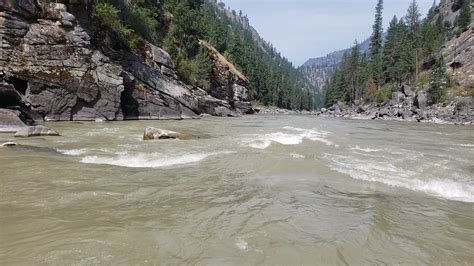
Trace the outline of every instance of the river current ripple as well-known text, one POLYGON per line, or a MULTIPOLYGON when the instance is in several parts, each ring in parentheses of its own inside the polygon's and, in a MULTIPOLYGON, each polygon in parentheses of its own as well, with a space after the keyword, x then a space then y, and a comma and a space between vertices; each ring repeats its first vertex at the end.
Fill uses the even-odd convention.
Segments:
POLYGON ((55 138, 13 139, 12 134, 0 134, 0 142, 17 141, 20 146, 0 149, 1 179, 0 215, 0 265, 37 264, 207 264, 216 265, 283 264, 467 264, 474 262, 474 129, 469 127, 382 121, 339 120, 303 116, 250 116, 236 119, 209 118, 181 121, 147 121, 100 123, 83 122, 47 123, 63 135, 55 138), (142 133, 147 125, 190 134, 199 138, 188 140, 142 141, 142 133))

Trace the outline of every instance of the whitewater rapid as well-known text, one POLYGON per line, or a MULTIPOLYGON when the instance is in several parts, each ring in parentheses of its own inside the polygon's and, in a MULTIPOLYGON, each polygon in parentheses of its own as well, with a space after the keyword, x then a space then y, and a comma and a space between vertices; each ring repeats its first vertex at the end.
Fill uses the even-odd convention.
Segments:
MULTIPOLYGON (((307 159, 308 155, 298 152, 298 147, 306 147, 315 143, 322 143, 330 149, 325 152, 315 150, 312 155, 324 160, 329 168, 348 177, 365 182, 375 182, 392 187, 396 187, 450 200, 469 202, 474 202, 474 181, 464 181, 470 178, 464 174, 450 172, 450 176, 442 175, 436 171, 432 172, 429 168, 447 166, 442 164, 430 162, 423 152, 403 148, 391 147, 378 147, 353 143, 338 143, 337 132, 332 132, 315 127, 304 128, 282 125, 277 130, 236 136, 226 143, 221 143, 217 151, 214 146, 193 148, 194 143, 190 142, 189 149, 174 150, 158 152, 141 152, 142 146, 148 144, 141 140, 139 135, 129 137, 135 140, 136 144, 130 144, 123 150, 124 144, 120 150, 109 148, 87 148, 64 150, 57 150, 65 155, 80 156, 80 163, 93 164, 99 164, 135 168, 152 168, 185 167, 193 164, 197 164, 210 158, 230 155, 238 156, 240 152, 250 152, 244 149, 269 150, 273 145, 290 146, 295 149, 277 151, 294 160, 307 159), (100 151, 100 155, 93 154, 100 151)), ((119 128, 108 128, 90 132, 87 136, 93 136, 105 132, 111 134, 119 132, 119 128)), ((470 148, 473 144, 457 144, 457 147, 470 148)), ((167 143, 177 143, 174 139, 167 143)))
POLYGON ((14 141, 18 146, 0 148, 2 195, 0 199, 0 265, 75 264, 135 265, 158 261, 163 264, 234 265, 313 265, 376 265, 382 262, 391 265, 450 265, 454 263, 468 266, 473 260, 474 211, 474 131, 468 127, 380 121, 330 119, 309 116, 251 116, 229 119, 218 118, 178 121, 136 121, 99 123, 77 122, 45 123, 62 134, 57 137, 39 137, 16 139, 12 135, 0 134, 0 143, 14 141), (143 141, 143 130, 149 126, 197 136, 193 139, 143 141))

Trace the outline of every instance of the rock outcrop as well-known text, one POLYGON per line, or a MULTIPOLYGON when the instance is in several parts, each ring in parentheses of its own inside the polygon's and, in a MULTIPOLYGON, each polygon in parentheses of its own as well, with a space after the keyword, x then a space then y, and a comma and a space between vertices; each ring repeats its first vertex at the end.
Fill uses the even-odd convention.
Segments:
POLYGON ((392 94, 392 99, 384 103, 374 104, 356 105, 348 106, 342 103, 335 104, 328 109, 321 110, 320 115, 326 115, 338 117, 358 118, 367 119, 400 120, 440 123, 470 125, 474 124, 474 101, 473 97, 467 97, 448 95, 444 103, 435 104, 431 104, 430 99, 425 89, 420 89, 415 93, 410 86, 404 85, 397 91, 392 94))
POLYGON ((120 76, 123 68, 114 64, 98 50, 92 48, 89 36, 83 28, 78 24, 73 15, 67 12, 64 4, 28 0, 22 1, 5 1, 0 10, 2 49, 2 54, 0 60, 0 70, 4 81, 15 86, 16 90, 24 96, 20 104, 28 106, 47 120, 88 120, 99 117, 109 120, 117 120, 122 118, 120 107, 120 96, 123 89, 123 82, 120 76))
MULTIPOLYGON (((15 108, 31 120, 94 120, 98 119, 111 120, 134 119, 178 119, 198 117, 202 113, 208 113, 212 115, 227 115, 247 112, 251 107, 244 104, 247 99, 219 99, 200 89, 191 87, 179 81, 170 56, 163 50, 143 40, 138 48, 132 51, 114 50, 98 46, 89 33, 88 26, 79 22, 73 14, 69 13, 65 4, 42 0, 0 0, 0 44, 1 48, 0 61, 0 108, 15 108)), ((84 8, 77 5, 74 10, 84 8)))
POLYGON ((444 58, 447 65, 448 73, 453 76, 460 85, 464 87, 472 86, 474 83, 474 32, 474 21, 468 30, 464 32, 459 36, 447 42, 441 52, 444 58))
POLYGON ((210 44, 201 40, 199 44, 207 49, 214 65, 213 72, 213 82, 209 90, 209 94, 214 97, 229 102, 232 107, 238 112, 244 114, 252 114, 255 112, 250 102, 251 98, 247 88, 248 84, 247 78, 232 64, 210 44))

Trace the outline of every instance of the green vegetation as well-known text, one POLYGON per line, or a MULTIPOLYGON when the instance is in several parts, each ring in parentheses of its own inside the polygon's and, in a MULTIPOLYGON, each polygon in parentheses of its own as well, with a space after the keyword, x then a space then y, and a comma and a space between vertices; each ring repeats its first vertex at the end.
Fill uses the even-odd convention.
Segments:
POLYGON ((429 86, 428 92, 434 103, 441 101, 446 93, 448 82, 443 60, 439 56, 441 47, 450 36, 450 26, 443 22, 443 19, 436 6, 433 6, 426 18, 422 20, 417 4, 415 0, 410 3, 406 16, 400 19, 393 17, 387 30, 385 43, 382 39, 382 19, 383 1, 379 0, 376 7, 376 13, 369 56, 361 55, 356 44, 350 54, 346 54, 341 65, 334 76, 329 80, 325 87, 325 106, 330 106, 338 101, 343 101, 350 104, 364 100, 370 102, 383 102, 391 97, 392 88, 396 88, 404 83, 429 86))
POLYGON ((468 96, 474 97, 474 84, 471 84, 469 88, 468 89, 468 96))
POLYGON ((387 101, 390 100, 390 99, 392 95, 392 86, 388 84, 385 85, 377 90, 374 94, 374 101, 378 103, 382 103, 387 101))
POLYGON ((115 33, 118 37, 120 42, 131 48, 136 47, 138 39, 133 30, 123 24, 118 15, 120 11, 115 7, 108 3, 99 3, 94 6, 94 9, 92 15, 95 24, 94 27, 96 33, 104 32, 104 29, 111 32, 115 33))
POLYGON ((95 6, 93 15, 97 35, 109 37, 97 39, 108 40, 109 47, 117 47, 114 36, 118 36, 121 44, 118 48, 137 48, 139 41, 139 36, 166 50, 174 60, 177 67, 178 76, 186 83, 208 89, 213 85, 213 79, 212 62, 207 51, 200 48, 199 40, 205 40, 211 44, 231 62, 248 78, 250 91, 254 100, 270 105, 291 109, 313 109, 318 103, 315 90, 301 73, 269 43, 257 38, 248 25, 248 19, 239 12, 231 12, 216 7, 214 2, 201 0, 169 0, 157 1, 135 0, 99 0, 95 6))
POLYGON ((446 69, 444 61, 442 58, 438 58, 432 72, 430 86, 428 92, 434 103, 437 103, 442 101, 443 100, 446 93, 447 86, 448 82, 448 78, 446 73, 446 69))
POLYGON ((373 27, 373 32, 371 42, 371 50, 370 48, 371 56, 371 60, 370 77, 374 79, 377 84, 380 84, 382 81, 382 49, 383 41, 382 37, 383 31, 383 13, 382 15, 383 9, 383 0, 378 0, 376 8, 375 21, 373 27))

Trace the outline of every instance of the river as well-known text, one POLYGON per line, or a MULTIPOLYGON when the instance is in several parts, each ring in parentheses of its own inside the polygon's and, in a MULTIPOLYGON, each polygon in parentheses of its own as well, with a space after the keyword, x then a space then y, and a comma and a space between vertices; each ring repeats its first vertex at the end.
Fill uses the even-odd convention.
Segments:
POLYGON ((474 262, 474 127, 469 127, 388 121, 342 120, 307 116, 248 116, 234 119, 214 118, 180 121, 145 121, 101 123, 89 122, 66 122, 45 124, 61 132, 62 136, 13 139, 12 134, 0 133, 0 142, 17 141, 20 146, 0 149, 0 265, 58 265, 81 264, 136 265, 159 264, 239 265, 272 264, 288 265, 315 264, 469 264, 474 262), (147 125, 194 135, 196 139, 186 140, 142 141, 142 134, 147 125))

